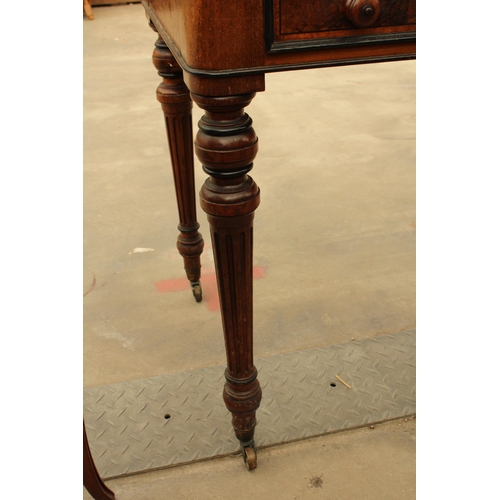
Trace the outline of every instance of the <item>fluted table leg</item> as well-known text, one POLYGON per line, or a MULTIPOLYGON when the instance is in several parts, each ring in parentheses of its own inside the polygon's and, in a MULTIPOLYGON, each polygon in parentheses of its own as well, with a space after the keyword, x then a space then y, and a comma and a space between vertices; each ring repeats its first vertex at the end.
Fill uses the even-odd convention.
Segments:
MULTIPOLYGON (((198 231, 199 227, 196 216, 196 201, 193 154, 192 109, 192 102, 189 91, 184 82, 182 70, 163 40, 158 36, 153 55, 153 62, 162 80, 157 90, 157 98, 160 103, 164 114, 175 186, 180 223, 178 227, 180 232, 177 242, 177 247, 184 260, 184 267, 195 297, 198 302, 202 300, 202 294, 200 282, 201 264, 201 259, 204 243, 201 235, 198 231)), ((150 23, 151 28, 156 31, 154 25, 150 23)))
POLYGON ((205 171, 209 176, 201 190, 201 206, 208 216, 215 259, 227 358, 226 381, 223 393, 225 403, 232 415, 232 421, 236 436, 240 440, 245 460, 249 469, 254 469, 257 464, 253 439, 256 422, 256 411, 259 406, 262 394, 253 360, 253 278, 252 274, 253 248, 253 224, 254 212, 259 204, 260 190, 248 173, 252 168, 257 151, 257 138, 252 127, 252 120, 243 110, 251 101, 255 94, 226 97, 206 97, 193 94, 193 100, 206 112, 200 121, 195 143, 195 151, 205 171))

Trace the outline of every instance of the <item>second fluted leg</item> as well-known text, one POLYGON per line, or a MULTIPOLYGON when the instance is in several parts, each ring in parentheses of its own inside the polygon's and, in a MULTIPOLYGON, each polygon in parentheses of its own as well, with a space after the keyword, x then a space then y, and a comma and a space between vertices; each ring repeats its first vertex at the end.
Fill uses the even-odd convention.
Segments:
POLYGON ((199 227, 196 216, 196 202, 193 155, 192 108, 192 102, 189 91, 184 82, 182 71, 169 49, 162 39, 158 37, 153 55, 153 62, 162 80, 157 90, 157 99, 161 104, 165 119, 175 186, 180 223, 178 227, 180 232, 177 242, 177 247, 184 260, 184 267, 195 297, 198 302, 202 300, 202 294, 200 281, 201 267, 201 256, 204 244, 202 236, 198 231, 199 227))

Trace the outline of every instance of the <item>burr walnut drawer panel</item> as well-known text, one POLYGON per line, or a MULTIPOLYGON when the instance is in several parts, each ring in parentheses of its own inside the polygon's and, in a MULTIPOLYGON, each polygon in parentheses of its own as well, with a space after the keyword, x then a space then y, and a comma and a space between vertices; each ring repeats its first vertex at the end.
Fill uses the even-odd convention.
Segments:
POLYGON ((266 32, 267 47, 270 52, 278 51, 330 46, 344 46, 375 43, 403 41, 415 39, 416 23, 416 0, 265 0, 266 32))

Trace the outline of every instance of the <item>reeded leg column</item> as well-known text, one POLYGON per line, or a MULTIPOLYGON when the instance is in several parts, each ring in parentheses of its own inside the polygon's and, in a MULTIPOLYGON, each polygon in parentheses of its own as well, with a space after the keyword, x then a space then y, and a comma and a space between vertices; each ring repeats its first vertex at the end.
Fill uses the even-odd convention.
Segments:
POLYGON ((94 18, 92 11, 91 4, 90 6, 89 0, 84 0, 83 3, 83 8, 85 13, 89 19, 89 20, 93 20, 94 18))
POLYGON ((259 188, 248 174, 257 152, 257 138, 252 127, 252 120, 243 110, 251 101, 255 94, 226 97, 206 97, 193 94, 193 100, 206 112, 199 123, 199 129, 195 142, 195 151, 205 171, 209 176, 201 190, 201 206, 208 216, 215 258, 227 358, 226 381, 223 393, 225 404, 232 414, 232 421, 236 436, 240 440, 245 461, 250 471, 258 465, 253 440, 256 421, 256 411, 259 406, 262 394, 253 360, 253 278, 252 274, 253 246, 253 222, 254 212, 259 204, 259 188))
MULTIPOLYGON (((183 80, 182 71, 164 41, 159 36, 153 54, 153 62, 163 80, 157 88, 157 99, 161 104, 165 119, 175 186, 180 223, 178 227, 180 232, 177 243, 177 247, 184 260, 184 267, 192 288, 193 293, 197 302, 202 301, 202 292, 200 283, 201 261, 200 257, 203 250, 204 243, 201 235, 198 231, 199 227, 196 217, 196 203, 193 156, 192 107, 192 102, 189 91, 183 80)), ((154 25, 150 23, 151 28, 155 31, 154 25)))

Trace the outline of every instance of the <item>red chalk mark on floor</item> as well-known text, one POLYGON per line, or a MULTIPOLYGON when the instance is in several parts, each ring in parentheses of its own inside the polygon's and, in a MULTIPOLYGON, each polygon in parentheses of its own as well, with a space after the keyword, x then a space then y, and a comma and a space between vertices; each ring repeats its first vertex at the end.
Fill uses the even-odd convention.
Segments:
MULTIPOLYGON (((216 279, 215 268, 205 273, 204 274, 202 269, 201 283, 203 296, 202 302, 206 303, 210 311, 220 311, 219 299, 216 279)), ((158 292, 162 293, 184 291, 190 289, 190 284, 186 277, 159 281, 155 283, 158 292)), ((266 267, 256 266, 253 269, 253 279, 259 279, 266 276, 266 267)))
POLYGON ((180 278, 156 282, 156 287, 158 291, 163 293, 168 292, 174 292, 189 289, 190 287, 189 282, 186 277, 182 277, 184 278, 180 278))

